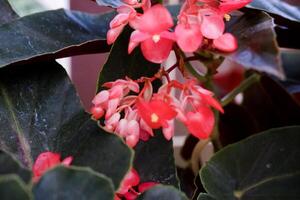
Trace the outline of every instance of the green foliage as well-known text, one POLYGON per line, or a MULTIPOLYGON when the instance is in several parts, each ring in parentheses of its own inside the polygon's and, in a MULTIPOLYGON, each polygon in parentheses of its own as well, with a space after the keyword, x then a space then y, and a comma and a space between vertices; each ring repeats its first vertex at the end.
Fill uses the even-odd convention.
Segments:
POLYGON ((61 166, 53 169, 47 172, 41 179, 34 188, 34 196, 36 200, 56 200, 60 199, 69 200, 77 199, 84 200, 113 200, 114 195, 114 191, 112 183, 110 179, 87 168, 72 167, 66 168, 61 166))
POLYGON ((290 127, 274 129, 264 132, 227 147, 215 154, 211 160, 201 169, 200 174, 203 185, 208 194, 218 200, 228 200, 241 199, 239 200, 254 199, 258 200, 267 199, 299 199, 300 195, 298 187, 300 182, 300 165, 299 160, 300 130, 299 126, 290 127))

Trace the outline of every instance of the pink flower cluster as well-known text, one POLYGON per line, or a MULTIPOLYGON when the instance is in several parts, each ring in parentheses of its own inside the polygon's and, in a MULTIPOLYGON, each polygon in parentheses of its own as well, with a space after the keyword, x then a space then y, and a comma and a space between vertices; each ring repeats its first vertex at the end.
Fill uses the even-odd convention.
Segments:
POLYGON ((131 35, 128 47, 128 53, 132 52, 134 48, 140 44, 143 55, 148 60, 155 63, 161 63, 167 59, 173 47, 175 41, 184 52, 193 52, 201 47, 206 48, 213 48, 225 52, 232 52, 238 48, 236 37, 229 33, 225 33, 225 20, 230 18, 228 13, 241 8, 251 2, 251 0, 186 0, 182 7, 178 17, 178 21, 173 33, 171 30, 174 25, 173 20, 168 10, 163 6, 159 4, 151 7, 150 0, 144 0, 140 3, 133 1, 126 1, 127 5, 117 8, 118 13, 110 24, 110 29, 107 34, 107 43, 112 45, 124 28, 128 23, 134 30, 131 35), (142 8, 144 14, 136 12, 135 8, 142 8))
POLYGON ((205 139, 209 137, 213 129, 215 121, 214 115, 211 107, 223 112, 221 105, 213 98, 213 93, 196 84, 196 80, 189 80, 185 83, 180 83, 174 80, 160 87, 157 93, 153 93, 151 80, 147 78, 142 78, 142 82, 144 82, 144 86, 141 92, 135 95, 131 94, 130 91, 137 93, 139 92, 139 84, 130 79, 124 80, 118 80, 114 82, 105 83, 104 86, 109 88, 98 93, 92 101, 94 105, 91 110, 92 118, 97 120, 104 117, 103 128, 116 134, 124 138, 128 146, 133 147, 137 144, 139 140, 147 141, 150 137, 154 135, 153 129, 161 128, 166 139, 169 140, 174 136, 174 121, 176 118, 186 126, 190 133, 198 138, 205 139), (175 89, 180 91, 180 97, 175 97, 171 91, 175 89))

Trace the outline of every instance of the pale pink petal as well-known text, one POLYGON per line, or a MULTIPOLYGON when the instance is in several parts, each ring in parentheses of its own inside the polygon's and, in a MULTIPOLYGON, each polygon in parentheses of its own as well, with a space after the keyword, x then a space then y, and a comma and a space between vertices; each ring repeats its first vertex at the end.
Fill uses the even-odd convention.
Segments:
POLYGON ((127 131, 128 121, 125 119, 121 119, 118 124, 115 130, 116 133, 121 136, 124 137, 127 135, 127 131))
POLYGON ((200 27, 197 25, 190 25, 178 24, 175 29, 175 33, 177 38, 177 43, 182 50, 186 52, 193 52, 197 50, 200 46, 202 42, 203 38, 203 37, 200 31, 200 27))
POLYGON ((67 157, 62 161, 62 163, 63 165, 68 166, 70 165, 73 160, 73 157, 71 156, 67 157))
POLYGON ((110 23, 110 28, 112 29, 128 23, 129 15, 128 13, 123 13, 116 15, 110 23))
POLYGON ((226 52, 231 52, 235 51, 238 47, 238 43, 236 38, 231 34, 229 33, 225 33, 225 34, 218 38, 213 41, 213 46, 221 51, 226 52))
POLYGON ((138 142, 139 141, 139 137, 135 135, 130 135, 126 137, 126 144, 130 147, 134 147, 138 142))
POLYGON ((107 44, 113 44, 122 31, 125 25, 121 25, 119 26, 109 30, 107 33, 107 44))
POLYGON ((133 42, 139 43, 147 39, 151 38, 151 35, 147 33, 142 32, 138 30, 136 30, 132 32, 130 37, 130 41, 133 42))
POLYGON ((122 98, 124 93, 123 92, 124 88, 124 84, 120 84, 113 86, 109 91, 109 98, 111 99, 118 98, 122 98))
POLYGON ((141 49, 143 54, 146 59, 154 63, 161 63, 167 59, 172 49, 173 41, 168 39, 160 38, 161 39, 157 42, 154 42, 153 39, 148 39, 142 42, 141 45, 141 49))
POLYGON ((167 30, 173 26, 173 21, 171 16, 168 10, 163 6, 161 4, 157 4, 152 7, 146 11, 139 21, 138 30, 152 34, 158 34, 163 31, 167 30))
POLYGON ((174 120, 170 120, 166 123, 168 123, 168 127, 162 129, 164 136, 167 140, 170 140, 174 135, 174 120))
POLYGON ((213 12, 207 11, 206 13, 206 11, 203 13, 199 13, 199 17, 201 22, 201 27, 200 25, 202 35, 205 37, 209 39, 216 39, 222 35, 225 29, 225 24, 223 18, 223 16, 213 12))
POLYGON ((120 113, 114 113, 109 119, 105 121, 105 126, 107 129, 112 131, 113 130, 114 130, 119 122, 121 116, 120 113))
POLYGON ((126 134, 130 135, 134 135, 138 137, 139 139, 139 136, 140 128, 138 122, 136 120, 133 120, 129 121, 129 122, 127 126, 127 131, 128 133, 126 134))
POLYGON ((109 97, 109 92, 107 90, 103 90, 97 94, 92 101, 92 103, 96 106, 101 104, 107 101, 108 101, 109 97))
POLYGON ((140 44, 135 42, 130 41, 128 45, 128 54, 132 54, 130 53, 140 44))
POLYGON ((142 118, 140 121, 140 125, 141 129, 142 129, 148 133, 149 135, 154 136, 152 128, 149 126, 148 125, 142 118))
POLYGON ((114 98, 116 99, 112 99, 108 101, 108 107, 105 115, 105 119, 108 119, 109 118, 115 113, 118 106, 120 102, 120 99, 118 98, 114 98))

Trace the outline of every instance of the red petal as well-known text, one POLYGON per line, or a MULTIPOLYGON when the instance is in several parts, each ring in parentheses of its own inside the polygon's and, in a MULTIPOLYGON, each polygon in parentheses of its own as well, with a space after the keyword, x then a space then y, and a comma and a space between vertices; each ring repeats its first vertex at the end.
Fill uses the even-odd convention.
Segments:
POLYGON ((221 36, 213 41, 213 46, 218 49, 224 52, 231 52, 235 51, 238 47, 237 39, 231 34, 229 33, 225 33, 225 34, 221 36))
POLYGON ((157 4, 146 11, 139 21, 138 30, 152 34, 158 34, 163 31, 167 30, 173 26, 173 21, 171 16, 168 10, 163 6, 159 4, 157 4))
POLYGON ((197 112, 188 112, 186 116, 187 116, 187 120, 186 125, 191 134, 200 139, 207 139, 210 135, 212 132, 214 125, 215 121, 213 112, 207 107, 206 106, 202 106, 197 109, 197 112))
POLYGON ((117 192, 118 193, 123 194, 127 193, 130 188, 139 184, 140 178, 136 170, 132 168, 125 176, 122 182, 121 183, 120 187, 117 192))
POLYGON ((245 6, 251 2, 253 0, 223 0, 220 4, 219 9, 224 13, 228 13, 235 10, 239 9, 245 6))
POLYGON ((37 181, 39 177, 43 175, 46 171, 55 166, 59 164, 60 162, 60 154, 49 152, 44 152, 40 154, 39 155, 36 160, 34 164, 32 169, 34 176, 34 180, 37 181))
POLYGON ((189 25, 189 27, 183 24, 178 24, 175 29, 175 33, 177 38, 177 43, 182 50, 186 52, 193 52, 197 50, 200 46, 202 42, 203 38, 201 33, 200 31, 200 27, 197 25, 189 25))
POLYGON ((162 38, 156 43, 151 39, 144 40, 141 44, 141 49, 143 54, 146 59, 152 62, 157 63, 161 63, 167 59, 172 49, 173 41, 168 39, 162 38))

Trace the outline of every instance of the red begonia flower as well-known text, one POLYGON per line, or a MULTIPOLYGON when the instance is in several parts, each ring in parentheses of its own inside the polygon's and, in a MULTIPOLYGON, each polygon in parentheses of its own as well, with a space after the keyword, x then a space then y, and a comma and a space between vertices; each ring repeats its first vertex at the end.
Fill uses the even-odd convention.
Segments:
POLYGON ((120 187, 117 192, 119 194, 126 194, 131 187, 136 186, 139 184, 140 180, 140 178, 136 170, 132 168, 125 176, 121 183, 120 187))
POLYGON ((139 98, 136 105, 137 106, 138 112, 141 117, 151 128, 156 129, 161 127, 166 128, 170 125, 168 125, 168 120, 175 118, 177 114, 175 110, 167 103, 162 100, 152 100, 149 102, 145 102, 143 99, 139 98))
POLYGON ((154 6, 149 9, 140 17, 135 26, 137 30, 132 33, 129 44, 128 49, 128 53, 131 53, 134 48, 141 42, 141 49, 143 54, 146 59, 152 62, 156 63, 160 63, 167 59, 172 49, 173 41, 175 38, 174 34, 167 30, 173 26, 173 22, 172 18, 170 14, 166 8, 159 4, 154 6))
POLYGON ((210 108, 206 106, 199 106, 196 112, 188 112, 186 115, 186 121, 185 123, 190 133, 196 137, 200 139, 207 139, 210 135, 212 132, 214 125, 215 121, 214 114, 210 108))
POLYGON ((62 164, 66 166, 69 166, 71 163, 73 159, 71 156, 68 157, 61 161, 61 157, 60 154, 51 152, 44 152, 40 154, 39 155, 34 164, 32 169, 33 173, 33 181, 36 182, 37 182, 42 175, 48 170, 60 164, 62 164))

